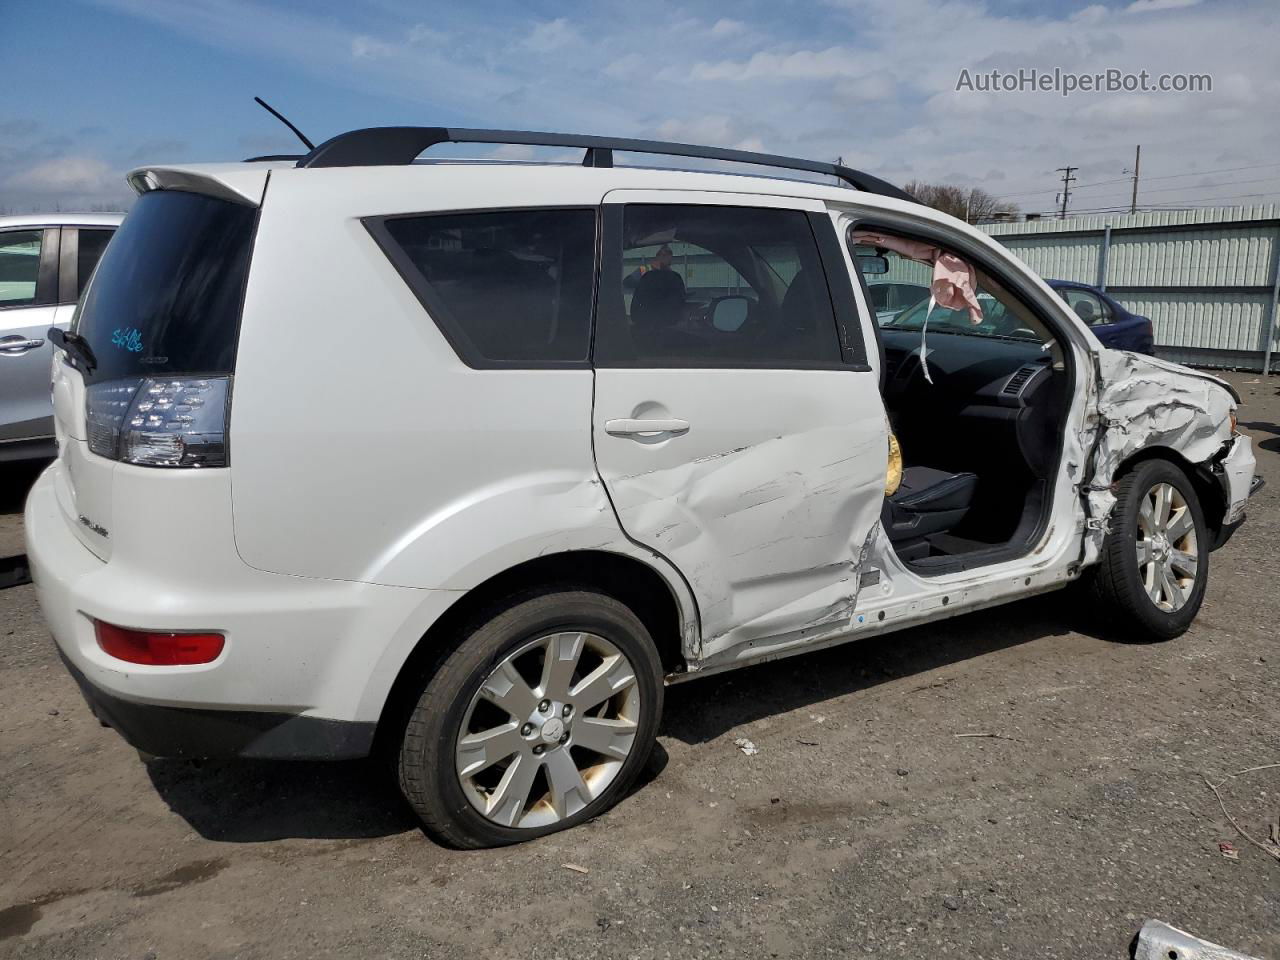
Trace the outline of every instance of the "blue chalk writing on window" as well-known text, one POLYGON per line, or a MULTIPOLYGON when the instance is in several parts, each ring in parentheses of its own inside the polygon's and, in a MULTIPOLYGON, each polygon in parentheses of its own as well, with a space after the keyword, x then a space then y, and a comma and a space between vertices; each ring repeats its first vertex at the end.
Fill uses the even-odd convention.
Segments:
POLYGON ((133 352, 141 352, 143 348, 142 340, 140 331, 134 328, 118 328, 113 331, 112 342, 117 347, 133 352))

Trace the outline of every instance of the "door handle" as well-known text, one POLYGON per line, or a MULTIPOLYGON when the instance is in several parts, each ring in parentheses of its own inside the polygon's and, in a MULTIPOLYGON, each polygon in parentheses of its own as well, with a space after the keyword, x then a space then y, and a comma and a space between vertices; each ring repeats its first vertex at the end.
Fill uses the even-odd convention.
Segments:
POLYGON ((11 356, 18 356, 32 349, 40 347, 45 343, 44 339, 37 338, 29 339, 18 336, 0 338, 0 354, 11 356))
POLYGON ((680 435, 689 431, 690 425, 688 421, 680 419, 612 419, 605 422, 605 432, 612 436, 653 436, 665 433, 680 435))

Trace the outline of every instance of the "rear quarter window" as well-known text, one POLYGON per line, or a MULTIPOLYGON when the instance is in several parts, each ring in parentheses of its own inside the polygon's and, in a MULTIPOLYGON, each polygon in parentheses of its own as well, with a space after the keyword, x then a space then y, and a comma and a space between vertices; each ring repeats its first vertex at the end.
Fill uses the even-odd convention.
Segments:
POLYGON ((369 219, 366 226, 464 362, 473 367, 513 367, 580 366, 588 363, 595 264, 596 213, 593 209, 528 209, 369 219))

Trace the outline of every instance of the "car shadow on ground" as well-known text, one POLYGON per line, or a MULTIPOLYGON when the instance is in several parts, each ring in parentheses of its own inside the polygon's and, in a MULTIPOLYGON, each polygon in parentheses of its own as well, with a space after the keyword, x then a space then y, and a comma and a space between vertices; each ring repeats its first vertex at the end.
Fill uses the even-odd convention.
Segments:
POLYGON ((204 838, 222 842, 257 842, 290 838, 319 839, 350 839, 385 837, 418 828, 417 820, 396 787, 392 771, 384 764, 371 760, 333 762, 248 760, 204 761, 150 760, 146 770, 161 799, 204 838))
POLYGON ((28 492, 40 474, 50 463, 47 459, 37 461, 24 461, 13 463, 0 463, 0 515, 18 514, 22 512, 28 492))
MULTIPOLYGON (((1020 644, 1084 629, 1056 596, 1021 601, 1005 607, 677 685, 667 690, 665 715, 660 734, 688 744, 705 743, 746 722, 863 691, 885 682, 990 655, 1020 644)), ((215 761, 197 762, 153 760, 146 767, 157 792, 170 808, 207 839, 223 842, 258 842, 288 838, 345 839, 383 837, 419 829, 418 822, 398 791, 389 764, 372 760, 335 762, 215 761)), ((659 778, 668 758, 660 744, 632 792, 659 778)))
POLYGON ((975 659, 1039 639, 1078 632, 1101 636, 1095 624, 1083 622, 1064 605, 1061 594, 1051 594, 938 622, 696 680, 667 689, 662 734, 692 744, 707 742, 742 724, 868 690, 884 683, 975 659))
POLYGON ((1280 424, 1260 421, 1243 422, 1239 425, 1252 431, 1263 432, 1273 434, 1269 438, 1258 440, 1255 445, 1261 449, 1280 454, 1280 424))

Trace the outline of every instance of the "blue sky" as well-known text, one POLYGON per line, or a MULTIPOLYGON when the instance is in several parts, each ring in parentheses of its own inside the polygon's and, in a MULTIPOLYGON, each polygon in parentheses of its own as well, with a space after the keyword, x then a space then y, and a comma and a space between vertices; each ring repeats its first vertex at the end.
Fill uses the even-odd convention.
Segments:
POLYGON ((11 85, 0 107, 0 210, 118 206, 128 201, 123 172, 144 162, 223 160, 297 148, 290 134, 251 101, 256 93, 278 106, 315 141, 352 127, 387 124, 499 126, 666 138, 835 159, 902 183, 913 178, 978 185, 1034 211, 1053 205, 1056 167, 1079 166, 1076 209, 1108 206, 1128 199, 1123 176, 1140 141, 1151 203, 1251 203, 1280 198, 1280 74, 1275 67, 1280 8, 1273 0, 1127 0, 1115 3, 950 0, 873 0, 593 3, 426 3, 407 0, 308 4, 243 0, 48 0, 6 4, 0 51, 11 85), (959 73, 1022 68, 1089 72, 1108 69, 1210 73, 1215 87, 1208 94, 995 94, 954 90, 959 73))

